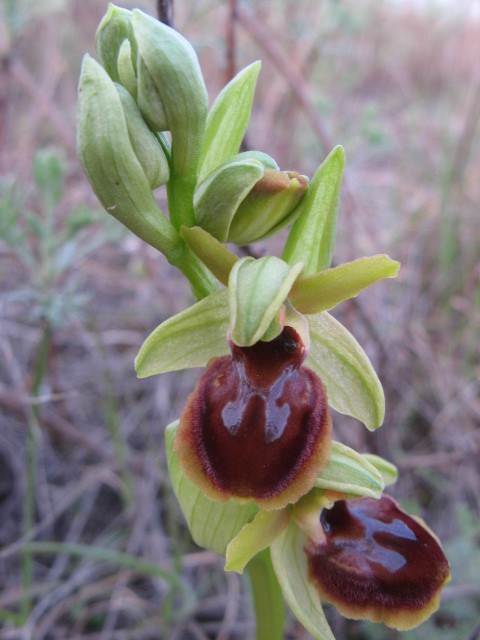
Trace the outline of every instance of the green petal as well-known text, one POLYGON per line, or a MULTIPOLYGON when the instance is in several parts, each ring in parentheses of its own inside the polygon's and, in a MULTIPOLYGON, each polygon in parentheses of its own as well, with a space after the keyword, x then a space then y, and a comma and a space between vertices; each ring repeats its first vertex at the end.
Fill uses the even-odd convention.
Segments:
POLYGON ((270 545, 276 537, 278 537, 287 526, 290 518, 290 512, 287 508, 274 511, 260 511, 251 522, 246 523, 236 537, 227 545, 225 570, 242 573, 248 562, 258 553, 270 545))
POLYGON ((303 264, 299 263, 291 267, 277 257, 268 256, 257 260, 247 257, 236 262, 229 275, 230 334, 233 342, 239 346, 250 346, 261 340, 275 318, 279 313, 288 295, 292 285, 303 269, 303 264))
POLYGON ((230 272, 238 257, 227 249, 224 245, 202 228, 197 226, 189 228, 182 225, 181 231, 181 235, 190 248, 215 276, 221 283, 227 286, 230 272))
POLYGON ((272 561, 277 578, 281 586, 284 596, 292 611, 308 632, 317 640, 335 640, 324 614, 320 599, 315 589, 308 579, 307 557, 303 549, 306 542, 304 537, 292 519, 287 529, 272 543, 270 548, 272 561))
POLYGON ((301 260, 305 262, 305 274, 310 275, 329 267, 331 263, 335 241, 337 211, 345 162, 345 154, 342 146, 336 146, 319 168, 310 182, 309 188, 299 206, 299 216, 292 227, 281 257, 291 265, 301 260))
POLYGON ((180 313, 170 318, 156 328, 149 336, 143 344, 135 360, 137 375, 141 378, 161 373, 187 368, 205 366, 211 357, 223 355, 229 352, 227 337, 229 314, 227 299, 227 290, 223 289, 207 297, 180 313))
POLYGON ((400 263, 391 259, 386 255, 377 255, 370 257, 364 257, 312 275, 300 278, 295 282, 290 295, 291 302, 301 313, 310 314, 317 313, 331 309, 341 302, 356 296, 363 290, 376 282, 385 278, 393 278, 397 276, 400 263))
POLYGON ((229 160, 237 153, 246 131, 248 124, 257 80, 261 65, 260 60, 251 64, 237 74, 223 89, 217 97, 208 115, 205 134, 199 164, 200 170, 199 179, 201 180, 223 163, 229 160))
POLYGON ((383 479, 385 486, 389 486, 395 483, 398 478, 398 470, 396 466, 390 462, 379 456, 372 454, 363 453, 362 456, 365 459, 380 473, 383 479))
POLYGON ((309 355, 306 364, 318 374, 327 388, 329 404, 337 411, 354 417, 363 422, 368 429, 374 430, 382 424, 385 410, 383 389, 375 371, 367 355, 349 331, 327 312, 308 316, 311 343, 309 355))
POLYGON ((221 242, 226 242, 232 221, 241 203, 264 174, 264 167, 258 160, 234 160, 221 165, 202 182, 195 190, 194 199, 195 218, 196 224, 207 231, 221 242))
POLYGON ((194 484, 185 478, 181 470, 177 455, 174 450, 174 443, 175 433, 178 426, 178 420, 166 427, 165 436, 167 461, 173 490, 176 496, 186 520, 193 539, 197 545, 225 556, 228 544, 241 530, 246 523, 250 522, 259 510, 253 503, 242 504, 232 499, 225 503, 214 502, 206 498, 194 484))
POLYGON ((384 482, 382 476, 373 464, 369 462, 367 458, 354 450, 338 442, 333 441, 331 455, 325 467, 321 468, 314 486, 318 488, 332 490, 351 496, 367 496, 375 498, 380 497, 384 487, 384 482))

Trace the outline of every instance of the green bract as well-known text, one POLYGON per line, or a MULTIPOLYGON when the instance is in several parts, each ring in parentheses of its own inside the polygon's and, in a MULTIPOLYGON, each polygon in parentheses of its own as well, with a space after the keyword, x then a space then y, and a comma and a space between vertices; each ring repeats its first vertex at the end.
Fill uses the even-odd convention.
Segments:
POLYGON ((335 241, 337 212, 345 162, 345 154, 342 146, 336 146, 320 166, 310 182, 309 189, 299 206, 298 217, 290 232, 282 257, 286 261, 291 264, 301 260, 305 263, 305 272, 307 276, 330 267, 335 241))

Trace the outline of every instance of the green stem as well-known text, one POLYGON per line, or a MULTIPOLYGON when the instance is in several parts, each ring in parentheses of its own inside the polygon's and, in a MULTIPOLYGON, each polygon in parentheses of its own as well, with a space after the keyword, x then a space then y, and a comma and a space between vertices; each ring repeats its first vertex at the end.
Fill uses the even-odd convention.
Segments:
POLYGON ((266 549, 255 556, 246 567, 250 578, 252 595, 256 620, 256 640, 284 640, 284 623, 285 615, 283 595, 272 566, 269 549, 266 549))

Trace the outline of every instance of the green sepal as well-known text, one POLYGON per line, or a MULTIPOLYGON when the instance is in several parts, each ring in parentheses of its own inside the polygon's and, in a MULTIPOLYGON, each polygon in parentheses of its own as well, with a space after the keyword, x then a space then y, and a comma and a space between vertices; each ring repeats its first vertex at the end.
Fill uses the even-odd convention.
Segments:
POLYGON ((227 286, 230 272, 238 257, 227 249, 225 245, 221 243, 206 231, 198 226, 189 228, 182 225, 180 233, 182 237, 191 249, 221 283, 227 286))
POLYGON ((288 524, 290 517, 290 509, 282 509, 274 511, 260 511, 251 522, 245 524, 238 534, 227 545, 225 571, 235 571, 241 574, 249 561, 258 553, 269 546, 277 536, 281 534, 288 524))
POLYGON ((256 84, 261 65, 260 60, 251 64, 238 73, 222 90, 217 97, 208 114, 205 133, 199 163, 199 181, 203 179, 220 165, 229 160, 237 153, 246 132, 250 116, 256 84))
POLYGON ((135 366, 138 377, 142 378, 157 374, 188 368, 205 366, 212 357, 223 355, 229 352, 227 333, 229 321, 228 295, 227 290, 223 289, 212 294, 190 307, 162 323, 150 334, 141 347, 135 361, 135 366))
POLYGON ((310 275, 330 267, 335 243, 337 212, 345 162, 345 155, 343 147, 337 146, 331 152, 320 166, 310 182, 308 190, 298 207, 298 216, 290 232, 281 258, 292 265, 302 259, 305 264, 305 274, 310 275))
POLYGON ((308 572, 307 559, 304 550, 306 539, 296 524, 293 518, 284 532, 273 541, 270 548, 271 558, 275 572, 285 598, 293 613, 309 633, 317 640, 335 640, 324 614, 318 593, 308 579, 308 572))
POLYGON ((361 456, 368 461, 371 465, 375 467, 377 471, 381 474, 383 479, 385 487, 392 485, 397 481, 398 477, 398 470, 396 466, 392 463, 377 455, 368 453, 365 453, 361 456))
POLYGON ((124 41, 128 40, 130 44, 131 62, 134 68, 137 56, 137 47, 133 31, 132 22, 132 12, 128 10, 109 3, 108 8, 97 29, 96 36, 96 49, 101 59, 102 63, 110 78, 116 82, 122 82, 118 68, 118 63, 119 53, 124 41))
POLYGON ((227 241, 231 224, 239 206, 255 185, 264 176, 264 167, 259 161, 249 159, 245 160, 232 160, 221 165, 196 187, 194 198, 195 223, 204 229, 221 242, 227 241))
POLYGON ((137 83, 136 72, 132 62, 132 50, 130 40, 125 39, 119 49, 117 64, 118 72, 120 82, 130 94, 136 100, 137 92, 137 83))
POLYGON ((167 182, 169 178, 169 167, 167 159, 160 143, 156 136, 146 125, 134 100, 126 88, 118 84, 116 86, 121 100, 126 121, 130 142, 134 152, 142 167, 149 183, 151 189, 155 189, 167 182))
POLYGON ((230 336, 233 342, 239 346, 250 346, 262 339, 276 316, 278 316, 293 284, 303 269, 303 263, 299 263, 291 267, 277 257, 268 256, 257 260, 249 257, 237 261, 230 272, 229 282, 230 336))
POLYGON ((107 73, 94 59, 87 55, 83 62, 79 86, 77 140, 78 155, 86 174, 95 193, 105 210, 145 241, 164 253, 169 260, 174 263, 183 243, 181 239, 165 216, 161 212, 152 194, 149 181, 131 143, 122 102, 116 86, 107 73))
POLYGON ((188 525, 190 532, 195 543, 201 547, 215 552, 221 555, 225 555, 228 544, 239 533, 246 523, 250 522, 255 516, 259 508, 252 502, 241 504, 232 498, 225 503, 214 502, 205 497, 195 484, 188 480, 182 472, 177 455, 174 449, 174 440, 179 421, 177 420, 166 427, 165 434, 167 461, 172 487, 188 525))
POLYGON ((385 410, 385 403, 383 389, 376 373, 366 353, 347 329, 327 312, 307 316, 310 329, 310 350, 306 364, 318 374, 327 388, 329 405, 341 413, 352 416, 364 423, 369 430, 374 430, 382 424, 385 410))
POLYGON ((178 176, 184 176, 196 169, 204 132, 208 108, 208 97, 204 81, 196 54, 189 42, 176 31, 135 8, 132 12, 132 24, 138 47, 139 58, 137 66, 138 80, 138 104, 143 116, 153 130, 169 129, 172 134, 172 161, 174 173, 178 176), (157 121, 156 110, 152 106, 156 101, 167 122, 157 121))
POLYGON ((383 279, 396 277, 401 263, 390 259, 387 255, 377 255, 370 257, 366 257, 342 264, 336 267, 322 271, 313 275, 301 277, 295 282, 290 295, 291 302, 301 313, 312 314, 331 309, 341 302, 356 296, 363 290, 373 284, 383 279))
POLYGON ((338 442, 332 441, 332 453, 327 463, 320 471, 314 486, 321 489, 335 491, 344 494, 348 497, 366 496, 376 498, 380 497, 385 486, 382 475, 366 457, 352 449, 338 442))

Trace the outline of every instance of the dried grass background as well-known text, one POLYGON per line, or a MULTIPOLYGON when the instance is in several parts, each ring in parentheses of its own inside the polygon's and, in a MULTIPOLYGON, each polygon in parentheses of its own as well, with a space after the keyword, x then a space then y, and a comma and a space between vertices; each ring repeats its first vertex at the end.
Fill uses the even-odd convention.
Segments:
MULTIPOLYGON (((156 252, 121 230, 101 213, 75 157, 75 88, 84 51, 93 52, 94 32, 107 4, 99 0, 53 0, 48 4, 17 0, 0 3, 0 231, 0 389, 0 639, 5 640, 227 640, 251 638, 254 626, 247 584, 236 574, 223 574, 222 559, 193 546, 169 487, 164 458, 163 428, 179 414, 199 372, 193 371, 138 381, 132 361, 145 336, 161 321, 190 304, 190 292, 180 276, 156 252), (73 215, 88 219, 57 278, 42 278, 51 258, 41 241, 44 219, 38 183, 32 175, 35 153, 53 147, 65 170, 65 189, 54 211, 54 235, 62 238, 73 215)), ((378 284, 336 313, 365 347, 378 370, 386 392, 387 414, 383 428, 370 435, 357 422, 335 415, 336 437, 362 450, 378 452, 398 464, 402 476, 392 491, 405 507, 422 516, 443 540, 454 572, 438 613, 416 631, 401 633, 365 623, 345 621, 327 606, 327 613, 339 640, 478 640, 480 636, 480 337, 480 21, 473 0, 447 6, 428 1, 422 6, 363 0, 278 0, 204 0, 193 3, 176 0, 174 25, 196 45, 212 100, 234 71, 260 57, 263 63, 247 145, 273 155, 283 169, 295 169, 310 176, 334 144, 343 144, 348 155, 335 261, 384 252, 403 262, 399 280, 378 284)), ((290 618, 286 637, 299 640, 310 637, 290 618)), ((253 249, 259 254, 279 250, 279 240, 253 249)), ((155 16, 156 3, 144 1, 138 5, 155 16)))

